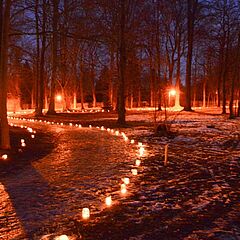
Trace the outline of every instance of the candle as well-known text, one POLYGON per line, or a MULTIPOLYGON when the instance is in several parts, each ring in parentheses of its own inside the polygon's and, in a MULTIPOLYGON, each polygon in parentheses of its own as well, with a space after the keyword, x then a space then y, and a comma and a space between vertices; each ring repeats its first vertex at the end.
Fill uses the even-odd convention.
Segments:
POLYGON ((136 160, 136 166, 140 166, 141 162, 140 160, 136 160))
POLYGON ((82 218, 84 219, 88 219, 90 216, 90 212, 89 208, 83 208, 82 211, 82 218))
POLYGON ((7 160, 8 159, 8 155, 6 154, 4 154, 1 156, 2 160, 7 160))
POLYGON ((61 237, 60 235, 58 239, 61 240, 69 240, 68 236, 66 235, 61 235, 61 237))
POLYGON ((121 184, 121 193, 124 194, 127 192, 126 185, 125 184, 121 184))
POLYGON ((144 154, 144 148, 142 146, 139 150, 139 154, 141 158, 144 154))
POLYGON ((106 197, 105 202, 107 206, 111 206, 112 202, 111 196, 107 196, 109 197, 106 197))
POLYGON ((136 176, 138 174, 137 169, 133 169, 131 170, 132 174, 132 175, 136 176))
POLYGON ((121 180, 125 183, 124 184, 128 185, 130 182, 129 178, 126 177, 121 180))

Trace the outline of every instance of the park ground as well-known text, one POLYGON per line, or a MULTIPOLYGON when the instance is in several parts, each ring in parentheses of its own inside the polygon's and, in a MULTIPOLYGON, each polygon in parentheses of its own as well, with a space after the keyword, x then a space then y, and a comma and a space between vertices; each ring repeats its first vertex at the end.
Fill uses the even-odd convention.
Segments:
MULTIPOLYGON (((127 115, 128 126, 121 128, 116 125, 116 113, 69 113, 41 118, 42 123, 30 122, 24 120, 8 119, 12 125, 11 130, 12 151, 8 153, 9 160, 0 162, 0 239, 59 239, 59 235, 65 235, 72 239, 216 239, 240 239, 240 192, 239 188, 240 176, 240 119, 230 120, 217 109, 207 109, 189 113, 185 112, 167 114, 171 132, 169 137, 156 135, 153 130, 154 113, 147 111, 129 111, 127 115), (145 148, 145 154, 140 158, 137 153, 139 148, 106 131, 101 131, 101 126, 124 132, 129 139, 134 139, 135 143, 142 142, 145 148), (122 177, 130 177, 127 195, 123 196, 118 192, 122 177), (89 207, 91 211, 90 219, 86 221, 81 218, 82 207, 89 207), (137 176, 132 176, 130 171, 134 166, 136 158, 141 160, 137 176), (35 139, 31 138, 32 133, 13 125, 24 125, 36 130, 35 139), (113 205, 109 207, 104 206, 104 198, 110 195, 113 199, 113 205), (168 163, 164 165, 165 145, 168 145, 168 163), (26 141, 26 147, 20 147, 21 138, 26 141), (82 124, 83 128, 77 129, 76 125, 82 124), (51 124, 43 124, 45 120, 51 124), (56 125, 63 122, 63 126, 56 125)), ((164 113, 157 112, 159 122, 164 121, 164 113)), ((24 118, 33 118, 30 113, 24 118)))

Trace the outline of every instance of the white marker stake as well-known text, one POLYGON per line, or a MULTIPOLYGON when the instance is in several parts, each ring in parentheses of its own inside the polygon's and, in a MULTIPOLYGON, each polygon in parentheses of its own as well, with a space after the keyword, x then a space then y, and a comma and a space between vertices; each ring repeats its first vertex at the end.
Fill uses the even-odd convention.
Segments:
POLYGON ((167 165, 168 157, 168 144, 166 144, 165 147, 165 152, 164 165, 165 167, 167 165))

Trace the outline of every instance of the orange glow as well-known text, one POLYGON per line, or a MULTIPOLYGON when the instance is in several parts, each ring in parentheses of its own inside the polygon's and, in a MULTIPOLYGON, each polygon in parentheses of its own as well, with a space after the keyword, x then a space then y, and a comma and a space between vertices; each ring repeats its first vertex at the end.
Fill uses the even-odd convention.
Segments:
POLYGON ((169 92, 170 97, 171 96, 175 96, 176 94, 176 90, 175 89, 171 89, 169 92))
POLYGON ((3 154, 1 158, 3 159, 1 160, 7 160, 8 159, 8 155, 7 154, 3 154))
POLYGON ((111 196, 107 196, 109 197, 106 197, 105 202, 107 206, 111 206, 112 204, 112 200, 111 196))
POLYGON ((82 218, 84 219, 88 219, 90 216, 90 212, 89 208, 83 208, 82 211, 82 218))
POLYGON ((125 184, 121 184, 121 193, 124 194, 127 192, 126 185, 125 184))
POLYGON ((56 100, 60 102, 61 100, 62 102, 62 96, 61 95, 57 95, 56 98, 56 100))

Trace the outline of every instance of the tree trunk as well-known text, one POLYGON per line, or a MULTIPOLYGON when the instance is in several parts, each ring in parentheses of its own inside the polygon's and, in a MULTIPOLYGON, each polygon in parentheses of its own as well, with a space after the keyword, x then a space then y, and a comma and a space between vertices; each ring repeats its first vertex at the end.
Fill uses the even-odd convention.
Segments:
POLYGON ((54 114, 56 113, 55 108, 55 87, 57 75, 57 56, 58 38, 58 10, 59 0, 53 0, 53 23, 52 21, 53 26, 52 43, 52 74, 50 92, 50 101, 49 105, 48 114, 54 114))
POLYGON ((180 29, 178 34, 177 49, 177 66, 176 83, 176 89, 175 104, 175 108, 179 108, 181 107, 180 104, 180 83, 181 67, 181 31, 180 29))
POLYGON ((121 9, 120 14, 121 12, 120 32, 120 47, 119 51, 120 57, 120 61, 119 65, 120 69, 119 83, 118 90, 118 120, 117 120, 119 124, 123 125, 126 123, 125 114, 126 110, 125 109, 125 83, 126 63, 126 57, 125 28, 125 24, 126 19, 125 12, 126 8, 125 3, 126 5, 126 0, 121 0, 121 9))
POLYGON ((84 108, 84 96, 83 91, 84 93, 83 88, 83 65, 82 61, 83 61, 81 58, 80 69, 80 89, 81 103, 81 110, 85 109, 84 108))
POLYGON ((234 102, 234 94, 235 86, 235 82, 237 78, 239 73, 240 59, 240 33, 239 31, 238 38, 237 51, 236 55, 236 59, 234 69, 234 73, 231 79, 231 96, 229 108, 230 112, 230 114, 229 118, 233 118, 235 117, 234 112, 233 106, 234 102))
POLYGON ((44 106, 44 88, 45 70, 44 68, 45 64, 45 60, 46 42, 46 32, 45 34, 46 26, 46 0, 43 0, 43 9, 42 32, 42 45, 40 57, 40 65, 39 67, 40 71, 39 75, 39 79, 38 92, 39 90, 38 97, 38 104, 36 113, 38 116, 42 116, 43 113, 42 113, 44 106))
POLYGON ((186 75, 186 101, 184 109, 187 111, 192 111, 191 106, 191 80, 192 62, 192 56, 193 48, 194 32, 195 18, 195 14, 198 2, 198 0, 188 0, 188 13, 187 11, 188 16, 188 20, 187 27, 188 31, 187 36, 188 47, 187 56, 186 75))
POLYGON ((0 124, 1 130, 0 128, 1 134, 1 149, 10 149, 10 144, 9 127, 7 117, 7 72, 8 68, 7 64, 8 60, 8 52, 9 32, 10 16, 11 0, 7 0, 5 1, 5 5, 3 8, 3 3, 1 0, 0 5, 1 14, 0 18, 2 18, 0 22, 1 27, 0 28, 0 40, 1 38, 0 47, 1 45, 0 52, 0 120, 1 118, 0 124))
POLYGON ((226 114, 226 83, 228 75, 228 63, 229 47, 229 31, 230 31, 228 28, 227 37, 226 48, 224 52, 224 60, 223 71, 222 92, 223 96, 222 107, 222 114, 226 114))
POLYGON ((91 74, 92 88, 92 93, 93 103, 93 107, 95 108, 97 104, 96 96, 95 83, 95 74, 94 63, 92 63, 91 66, 91 74))
POLYGON ((39 62, 40 60, 40 43, 39 26, 39 0, 36 0, 35 3, 35 19, 36 37, 36 71, 35 88, 35 115, 37 115, 39 114, 38 109, 39 111, 39 94, 40 76, 39 62))
POLYGON ((113 103, 114 100, 113 99, 113 77, 114 73, 113 75, 114 69, 114 53, 112 49, 110 51, 110 69, 109 84, 109 99, 111 106, 115 105, 113 103))

